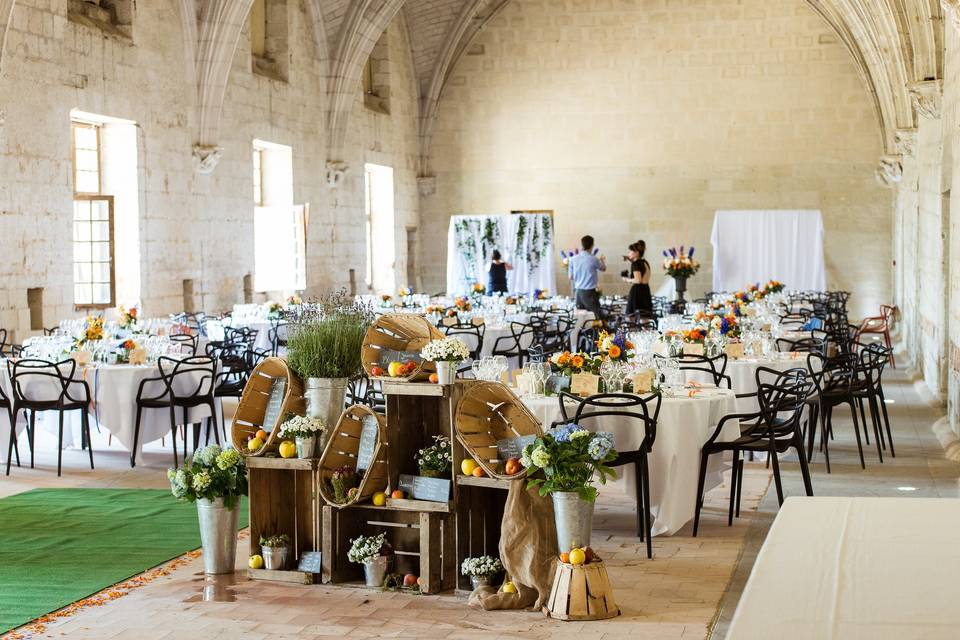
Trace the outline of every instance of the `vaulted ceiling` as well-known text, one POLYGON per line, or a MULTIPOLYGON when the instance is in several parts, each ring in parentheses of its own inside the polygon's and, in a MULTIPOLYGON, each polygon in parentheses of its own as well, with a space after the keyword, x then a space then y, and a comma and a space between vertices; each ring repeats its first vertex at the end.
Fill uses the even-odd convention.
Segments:
MULTIPOLYGON (((474 37, 495 14, 512 0, 306 0, 313 23, 315 47, 325 71, 328 98, 329 158, 333 162, 342 158, 346 126, 364 63, 384 30, 400 15, 409 35, 420 98, 421 173, 429 174, 430 139, 438 102, 449 74, 474 37)), ((805 0, 833 29, 847 47, 876 106, 885 153, 897 154, 899 136, 916 128, 918 101, 929 95, 931 83, 943 78, 943 11, 960 18, 960 0, 805 0)), ((177 0, 184 28, 184 41, 196 63, 192 74, 197 85, 198 123, 196 154, 201 161, 216 150, 219 116, 232 57, 252 0, 177 0)), ((0 63, 7 28, 16 0, 0 0, 0 63)))

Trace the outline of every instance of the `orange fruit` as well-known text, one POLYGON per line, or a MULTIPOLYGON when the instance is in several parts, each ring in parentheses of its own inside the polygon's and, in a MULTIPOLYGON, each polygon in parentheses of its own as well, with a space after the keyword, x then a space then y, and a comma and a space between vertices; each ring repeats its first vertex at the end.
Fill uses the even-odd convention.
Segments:
POLYGON ((268 435, 263 429, 261 429, 256 432, 255 437, 256 438, 258 438, 263 441, 267 441, 268 435))
POLYGON ((478 466, 474 469, 473 470, 472 475, 479 478, 484 476, 485 474, 483 468, 479 466, 478 466))
POLYGON ((403 499, 404 497, 404 492, 401 490, 397 489, 392 492, 391 497, 393 499, 403 499))
POLYGON ((567 563, 568 565, 570 558, 569 559, 569 554, 568 552, 564 552, 560 554, 560 561, 563 563, 567 563))
POLYGON ((435 373, 431 373, 429 377, 429 382, 434 383, 438 383, 438 375, 435 373))

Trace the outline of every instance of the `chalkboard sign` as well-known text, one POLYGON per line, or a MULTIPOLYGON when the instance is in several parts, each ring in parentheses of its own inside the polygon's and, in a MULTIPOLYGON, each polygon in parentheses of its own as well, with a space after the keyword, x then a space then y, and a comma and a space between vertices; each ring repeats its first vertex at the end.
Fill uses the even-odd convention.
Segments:
POLYGON ((449 501, 451 481, 448 479, 426 477, 401 474, 399 477, 399 488, 405 492, 408 496, 414 499, 438 502, 445 502, 449 501))
POLYGON ((272 430, 279 419, 286 391, 286 378, 277 378, 272 381, 267 404, 265 411, 263 423, 264 430, 268 432, 272 430))
POLYGON ((362 426, 357 457, 357 470, 364 470, 368 469, 372 463, 378 435, 379 427, 378 419, 375 416, 367 414, 362 419, 362 426))
POLYGON ((497 441, 498 458, 503 461, 513 458, 520 458, 523 450, 528 444, 532 444, 537 438, 536 434, 518 437, 503 439, 497 441))
POLYGON ((298 570, 303 572, 320 573, 321 571, 321 566, 322 552, 304 552, 301 556, 299 563, 298 570))

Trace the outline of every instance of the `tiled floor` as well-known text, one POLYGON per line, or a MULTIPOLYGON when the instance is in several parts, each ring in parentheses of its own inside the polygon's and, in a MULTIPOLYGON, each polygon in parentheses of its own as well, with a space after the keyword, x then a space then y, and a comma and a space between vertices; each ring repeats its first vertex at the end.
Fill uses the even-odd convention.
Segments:
MULTIPOLYGON (((608 565, 616 598, 624 614, 613 620, 589 623, 552 621, 530 612, 485 612, 467 607, 465 598, 454 596, 416 596, 314 586, 310 587, 248 581, 240 572, 225 582, 207 582, 199 572, 203 565, 194 560, 122 598, 50 625, 38 637, 103 638, 317 638, 321 637, 564 638, 699 638, 722 637, 754 556, 777 509, 775 491, 766 492, 769 476, 761 463, 750 464, 744 486, 744 516, 729 529, 726 525, 726 486, 710 492, 699 538, 691 538, 689 525, 676 536, 655 538, 653 562, 646 559, 643 546, 629 534, 633 519, 632 505, 624 500, 602 499, 595 525, 594 545, 608 565)), ((960 465, 947 461, 929 426, 941 415, 938 409, 928 406, 901 373, 892 373, 887 386, 898 456, 879 465, 874 448, 867 451, 867 471, 860 470, 849 422, 839 420, 831 450, 833 472, 829 477, 819 457, 813 466, 815 492, 820 495, 853 495, 958 496, 960 465)), ((98 451, 98 471, 82 470, 79 452, 67 452, 68 473, 60 480, 49 469, 17 470, 0 484, 0 496, 39 486, 110 486, 163 487, 170 454, 148 452, 146 464, 130 470, 124 454, 98 451)), ((796 463, 783 464, 786 495, 802 494, 796 463)), ((243 544, 237 566, 245 566, 243 544)))

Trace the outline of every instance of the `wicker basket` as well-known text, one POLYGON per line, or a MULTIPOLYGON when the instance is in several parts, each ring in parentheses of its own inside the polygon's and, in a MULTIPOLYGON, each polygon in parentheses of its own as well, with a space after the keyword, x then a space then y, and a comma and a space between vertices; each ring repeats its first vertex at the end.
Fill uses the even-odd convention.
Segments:
POLYGON ((456 410, 455 423, 457 439, 489 476, 500 479, 509 479, 522 476, 525 471, 512 475, 505 474, 502 469, 504 461, 500 460, 497 446, 498 440, 527 436, 541 436, 542 430, 539 421, 505 385, 493 382, 480 382, 469 386, 456 410))
POLYGON ((386 455, 385 418, 366 405, 353 405, 344 411, 329 438, 319 463, 320 482, 319 489, 322 498, 331 506, 341 508, 368 500, 374 493, 386 490, 389 480, 387 459, 386 455), (365 472, 358 486, 359 490, 354 497, 343 503, 337 503, 329 481, 335 469, 345 466, 356 468, 360 446, 363 420, 371 416, 378 421, 377 438, 369 468, 365 472))
POLYGON ((423 347, 432 340, 444 338, 443 334, 423 316, 410 314, 395 314, 380 316, 366 333, 362 350, 363 367, 367 375, 376 379, 402 380, 410 381, 428 378, 430 374, 435 372, 434 363, 421 360, 419 353, 423 347), (410 375, 393 377, 372 375, 373 367, 380 367, 386 370, 390 361, 405 361, 412 360, 419 363, 417 367, 410 375))
POLYGON ((255 367, 245 387, 232 423, 232 444, 243 456, 259 456, 278 451, 280 441, 278 427, 284 416, 289 413, 300 415, 305 414, 304 391, 302 380, 289 369, 285 360, 273 357, 264 360, 255 367), (285 384, 283 397, 280 409, 273 418, 272 424, 264 424, 273 383, 281 379, 285 384), (261 429, 268 433, 266 441, 258 451, 250 451, 246 443, 261 429))

